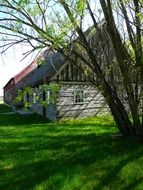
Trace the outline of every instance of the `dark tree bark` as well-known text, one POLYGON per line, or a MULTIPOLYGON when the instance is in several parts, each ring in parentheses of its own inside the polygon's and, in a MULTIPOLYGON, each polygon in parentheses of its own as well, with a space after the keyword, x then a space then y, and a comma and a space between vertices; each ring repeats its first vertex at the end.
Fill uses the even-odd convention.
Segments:
MULTIPOLYGON (((116 58, 118 62, 119 67, 123 77, 124 85, 125 86, 128 97, 128 100, 131 111, 132 116, 133 120, 133 126, 135 131, 138 136, 142 136, 142 130, 141 123, 139 118, 138 107, 138 102, 136 101, 135 94, 133 87, 133 82, 131 79, 130 71, 128 68, 128 66, 131 60, 130 56, 126 48, 122 42, 120 35, 116 27, 114 19, 110 0, 107 0, 107 2, 104 0, 100 0, 101 5, 104 13, 108 28, 109 33, 113 44, 116 55, 116 58)), ((141 63, 139 58, 137 54, 136 56, 136 62, 137 66, 139 64, 138 61, 141 63)), ((126 18, 126 20, 128 24, 128 20, 126 18)), ((139 32, 139 29, 136 30, 139 32)), ((140 49, 139 52, 141 51, 140 49)), ((130 30, 129 28, 128 30, 130 30)))
MULTIPOLYGON (((113 13, 110 0, 104 1, 106 0, 100 0, 100 1, 104 14, 107 25, 107 29, 111 39, 114 49, 119 68, 123 78, 123 84, 124 84, 127 95, 127 97, 131 112, 133 120, 133 125, 131 122, 123 104, 117 94, 115 89, 112 89, 111 86, 106 79, 101 68, 98 63, 97 59, 93 53, 93 52, 83 32, 76 22, 72 13, 65 1, 61 1, 62 4, 71 22, 74 26, 78 34, 80 39, 82 42, 86 47, 86 51, 89 57, 91 65, 92 65, 92 70, 94 67, 94 74, 95 72, 99 82, 98 85, 102 90, 102 93, 106 100, 109 106, 116 123, 122 135, 127 136, 136 136, 141 137, 143 134, 142 128, 141 126, 141 122, 139 118, 138 105, 138 96, 136 99, 132 78, 130 73, 130 69, 128 69, 129 64, 131 60, 131 57, 122 41, 121 37, 116 27, 115 21, 114 20, 113 13)), ((124 13, 129 34, 133 48, 135 48, 135 46, 133 36, 133 31, 130 27, 127 15, 123 4, 122 5, 123 13, 124 13)), ((95 27, 98 32, 98 25, 92 12, 89 4, 87 0, 87 5, 95 27)), ((102 36, 100 34, 100 40, 102 40, 102 36)), ((139 34, 139 29, 137 29, 137 30, 139 34)))

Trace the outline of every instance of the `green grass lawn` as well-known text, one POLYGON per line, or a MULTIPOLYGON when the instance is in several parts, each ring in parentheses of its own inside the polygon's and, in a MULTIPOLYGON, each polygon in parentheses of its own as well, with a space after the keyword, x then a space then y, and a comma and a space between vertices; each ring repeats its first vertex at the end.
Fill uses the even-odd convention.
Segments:
POLYGON ((0 104, 3 104, 3 100, 0 100, 0 104))
MULTIPOLYGON (((43 118, 37 115, 23 116, 16 114, 8 115, 0 114, 0 190, 102 190, 143 190, 143 147, 140 143, 129 140, 125 140, 120 137, 115 135, 118 132, 115 127, 111 117, 104 117, 90 118, 79 120, 71 120, 54 123, 50 122, 43 118)), ((4 109, 4 106, 0 105, 0 110, 4 109)))
POLYGON ((8 106, 5 105, 0 102, 0 113, 4 113, 11 112, 13 111, 12 107, 8 106))

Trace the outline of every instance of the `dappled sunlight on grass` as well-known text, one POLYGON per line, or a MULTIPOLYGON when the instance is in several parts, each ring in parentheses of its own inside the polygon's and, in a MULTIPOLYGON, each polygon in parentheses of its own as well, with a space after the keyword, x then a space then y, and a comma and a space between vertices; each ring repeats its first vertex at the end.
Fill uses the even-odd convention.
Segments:
POLYGON ((0 190, 92 190, 99 189, 109 190, 132 189, 143 190, 143 149, 142 144, 129 139, 124 140, 120 136, 116 136, 117 131, 111 116, 72 120, 66 120, 53 123, 37 115, 23 116, 16 114, 11 115, 0 115, 0 190))

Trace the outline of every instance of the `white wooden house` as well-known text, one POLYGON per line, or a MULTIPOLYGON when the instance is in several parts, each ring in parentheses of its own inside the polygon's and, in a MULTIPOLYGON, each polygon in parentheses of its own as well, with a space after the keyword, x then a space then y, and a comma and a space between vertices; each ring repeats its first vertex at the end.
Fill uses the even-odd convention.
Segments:
POLYGON ((56 52, 57 53, 43 54, 46 61, 38 67, 35 68, 29 72, 23 77, 15 85, 15 96, 17 95, 17 91, 24 88, 26 86, 30 86, 33 90, 33 95, 27 93, 24 101, 28 102, 31 104, 30 108, 32 111, 42 115, 52 120, 56 120, 62 118, 72 118, 79 117, 94 116, 98 114, 104 114, 109 112, 109 109, 103 97, 95 87, 95 86, 91 84, 87 78, 82 70, 66 60, 61 54, 56 52), (49 90, 41 92, 39 86, 43 84, 50 84, 55 82, 59 87, 59 89, 55 103, 49 101, 50 99, 51 93, 49 90), (37 95, 40 95, 40 99, 46 101, 48 105, 42 106, 40 102, 36 100, 37 95))

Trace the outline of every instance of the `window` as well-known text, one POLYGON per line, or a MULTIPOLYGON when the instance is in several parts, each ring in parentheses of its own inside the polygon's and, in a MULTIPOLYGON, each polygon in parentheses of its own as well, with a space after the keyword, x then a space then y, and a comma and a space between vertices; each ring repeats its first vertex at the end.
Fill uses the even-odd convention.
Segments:
POLYGON ((77 104, 83 104, 84 102, 85 97, 84 96, 84 91, 82 90, 75 90, 74 93, 74 103, 77 104))
POLYGON ((29 102, 30 101, 30 97, 29 93, 26 93, 24 96, 24 102, 29 102))
POLYGON ((50 91, 46 91, 46 101, 48 105, 50 102, 50 91))
POLYGON ((37 96, 35 91, 33 94, 33 103, 35 104, 37 100, 37 96))

